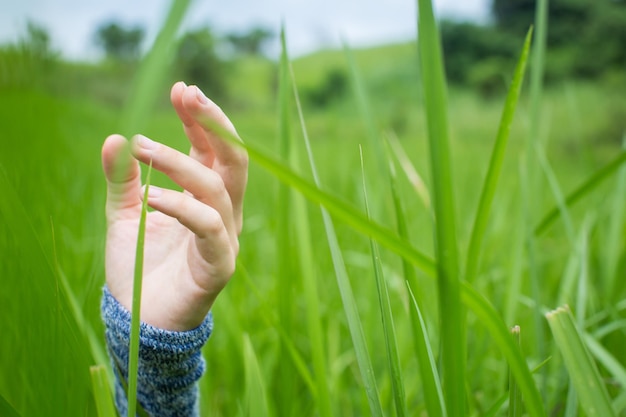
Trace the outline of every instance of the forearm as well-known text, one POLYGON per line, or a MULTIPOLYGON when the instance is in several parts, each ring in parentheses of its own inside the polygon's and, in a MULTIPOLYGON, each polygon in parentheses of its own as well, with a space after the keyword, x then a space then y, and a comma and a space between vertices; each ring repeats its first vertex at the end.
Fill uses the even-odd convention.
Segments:
MULTIPOLYGON (((138 370, 138 401, 150 416, 159 417, 198 416, 198 391, 196 382, 203 374, 205 365, 200 350, 212 332, 212 319, 210 313, 198 328, 184 332, 165 331, 143 323, 141 325, 138 370)), ((130 314, 110 293, 105 286, 102 302, 102 313, 106 328, 106 342, 116 377, 116 404, 121 415, 125 417, 127 410, 127 397, 121 381, 127 381, 128 367, 130 324, 130 314)))

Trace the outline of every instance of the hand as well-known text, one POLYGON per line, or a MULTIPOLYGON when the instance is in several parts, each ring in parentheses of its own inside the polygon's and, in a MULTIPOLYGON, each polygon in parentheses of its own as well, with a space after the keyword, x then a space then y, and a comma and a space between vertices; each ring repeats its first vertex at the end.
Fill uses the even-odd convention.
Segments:
POLYGON ((144 271, 140 317, 142 321, 159 328, 176 331, 190 330, 201 324, 220 291, 224 288, 234 271, 239 248, 238 237, 242 227, 242 206, 247 177, 248 158, 246 152, 224 141, 205 122, 210 119, 236 135, 233 125, 218 106, 206 98, 198 88, 179 82, 172 87, 171 100, 191 144, 190 154, 186 155, 142 136, 135 136, 129 144, 122 136, 114 135, 107 138, 102 149, 102 161, 107 183, 106 215, 108 227, 107 231, 105 264, 107 285, 113 296, 127 309, 131 311, 136 242, 143 195, 139 161, 149 165, 151 159, 154 168, 164 173, 186 191, 180 192, 150 186, 148 205, 155 210, 147 214, 144 253, 144 271))

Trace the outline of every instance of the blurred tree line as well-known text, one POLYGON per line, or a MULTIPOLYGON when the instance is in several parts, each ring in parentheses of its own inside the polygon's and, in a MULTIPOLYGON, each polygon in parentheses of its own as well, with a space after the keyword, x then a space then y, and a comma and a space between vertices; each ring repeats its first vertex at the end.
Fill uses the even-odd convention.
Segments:
MULTIPOLYGON (((623 72, 626 67, 626 0, 549 0, 546 69, 546 77, 549 82, 565 78, 596 78, 612 72, 623 72)), ((443 47, 449 80, 458 84, 468 84, 479 88, 487 95, 500 84, 503 76, 508 78, 520 51, 525 33, 534 22, 536 0, 492 0, 491 6, 492 24, 481 25, 465 22, 443 21, 441 25, 443 47)))
MULTIPOLYGON (((145 29, 138 25, 126 25, 112 20, 102 24, 94 30, 93 43, 102 53, 102 60, 95 63, 67 62, 62 59, 60 53, 55 48, 46 28, 33 22, 29 22, 19 41, 10 45, 0 45, 0 89, 29 88, 43 88, 57 92, 70 93, 77 88, 84 94, 86 89, 101 99, 117 104, 124 99, 133 75, 143 55, 145 36, 145 29)), ((252 56, 263 59, 268 59, 264 56, 266 44, 274 38, 274 32, 262 27, 253 27, 243 32, 232 32, 218 37, 208 26, 184 32, 177 45, 176 54, 170 78, 181 79, 199 86, 212 97, 219 100, 228 99, 227 79, 232 71, 234 61, 252 56)))
MULTIPOLYGON (((0 89, 9 85, 31 85, 34 79, 44 79, 58 90, 67 91, 70 78, 87 83, 100 84, 93 87, 101 97, 114 96, 110 100, 118 102, 126 90, 123 80, 130 80, 142 54, 146 31, 140 26, 126 26, 117 22, 105 22, 94 31, 94 43, 103 53, 104 59, 96 64, 69 63, 61 61, 45 28, 29 22, 23 37, 16 45, 0 46, 0 89), (55 80, 54 68, 66 75, 64 80, 55 80)), ((623 73, 626 68, 626 0, 549 0, 548 53, 546 59, 546 77, 548 82, 568 78, 600 78, 608 74, 623 73)), ((534 21, 536 0, 492 0, 491 9, 492 21, 488 24, 443 20, 440 25, 448 79, 451 83, 475 88, 486 97, 502 92, 520 52, 525 33, 534 21)), ((264 27, 253 27, 248 30, 217 35, 209 26, 186 32, 179 41, 172 77, 197 84, 213 97, 220 100, 228 99, 228 80, 237 68, 238 60, 254 57, 267 59, 264 55, 268 42, 274 40, 275 34, 264 27)), ((341 98, 346 93, 349 78, 345 69, 331 68, 321 83, 305 95, 312 106, 321 107, 341 98)))

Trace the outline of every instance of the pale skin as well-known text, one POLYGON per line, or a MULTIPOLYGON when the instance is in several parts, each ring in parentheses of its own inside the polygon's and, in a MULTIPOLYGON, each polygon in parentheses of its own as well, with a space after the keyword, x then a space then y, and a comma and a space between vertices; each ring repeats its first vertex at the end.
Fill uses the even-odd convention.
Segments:
POLYGON ((119 135, 108 136, 102 148, 102 161, 107 183, 106 215, 107 219, 106 256, 105 260, 106 280, 110 293, 127 309, 131 311, 136 240, 143 196, 139 163, 149 164, 151 160, 153 168, 164 173, 186 191, 182 192, 150 186, 148 204, 154 210, 148 213, 146 224, 143 285, 140 316, 142 321, 159 328, 175 331, 184 331, 194 329, 201 324, 219 294, 233 274, 239 249, 238 237, 241 231, 243 197, 247 181, 248 158, 244 150, 224 140, 210 128, 210 120, 236 135, 235 128, 219 107, 211 101, 197 87, 178 82, 171 88, 171 100, 191 145, 189 155, 139 135, 129 141, 119 135))

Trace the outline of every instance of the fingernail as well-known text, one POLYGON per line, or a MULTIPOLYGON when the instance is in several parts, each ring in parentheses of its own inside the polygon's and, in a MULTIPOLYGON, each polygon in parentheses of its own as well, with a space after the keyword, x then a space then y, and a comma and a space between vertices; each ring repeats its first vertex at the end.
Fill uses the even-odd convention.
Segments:
POLYGON ((197 100, 203 105, 208 103, 209 101, 207 97, 204 94, 197 86, 196 88, 196 92, 197 100))
POLYGON ((148 191, 148 197, 151 198, 156 198, 161 196, 163 191, 162 188, 150 185, 148 191))
POLYGON ((137 135, 137 141, 140 147, 141 147, 147 150, 155 150, 158 144, 157 143, 142 135, 137 135))

